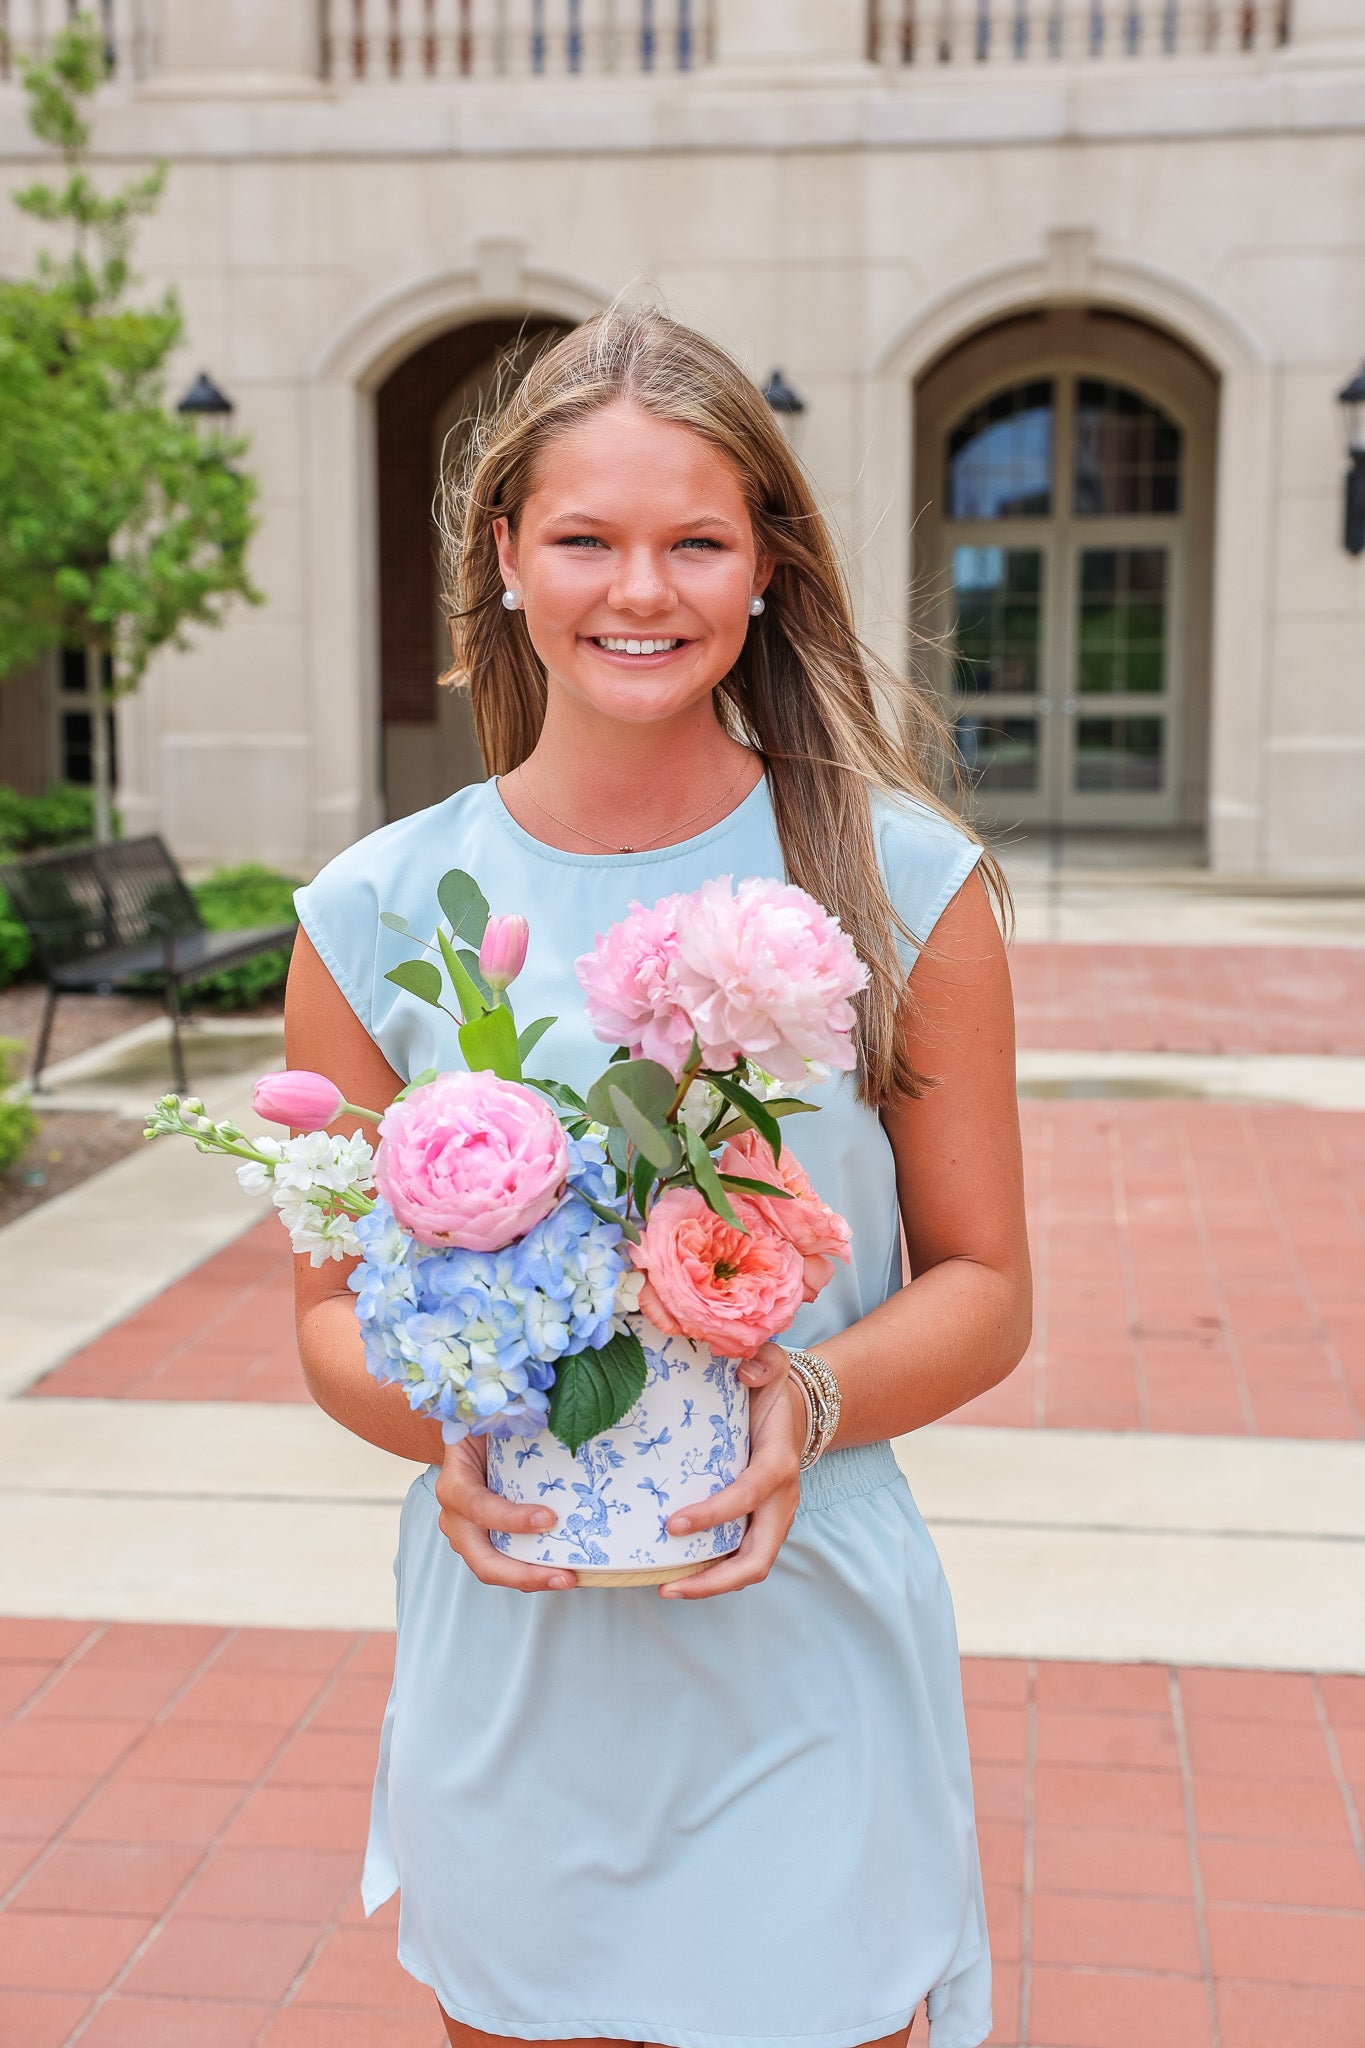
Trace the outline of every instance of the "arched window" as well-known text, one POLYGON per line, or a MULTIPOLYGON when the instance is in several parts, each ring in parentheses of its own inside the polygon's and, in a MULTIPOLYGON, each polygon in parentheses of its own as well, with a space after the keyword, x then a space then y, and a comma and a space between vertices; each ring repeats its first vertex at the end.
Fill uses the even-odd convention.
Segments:
POLYGON ((1052 480, 1054 385, 1049 379, 1037 380, 996 394, 957 425, 949 439, 947 491, 949 518, 978 520, 1049 516, 1052 509, 1052 480))
POLYGON ((1074 512, 1077 517, 1175 514, 1181 510, 1181 428, 1149 400, 1122 385, 1082 376, 1077 383, 1074 434, 1074 512))

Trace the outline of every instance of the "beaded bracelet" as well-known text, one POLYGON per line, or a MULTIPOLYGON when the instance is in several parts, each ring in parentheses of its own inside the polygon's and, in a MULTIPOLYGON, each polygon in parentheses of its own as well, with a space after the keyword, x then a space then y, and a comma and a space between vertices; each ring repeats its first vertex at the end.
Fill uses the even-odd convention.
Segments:
POLYGON ((840 1418, 841 1398, 838 1382, 827 1362, 816 1352, 793 1348, 789 1353, 791 1375, 799 1386, 806 1404, 808 1420, 807 1436, 800 1460, 801 1470, 809 1469, 828 1447, 837 1432, 840 1418))

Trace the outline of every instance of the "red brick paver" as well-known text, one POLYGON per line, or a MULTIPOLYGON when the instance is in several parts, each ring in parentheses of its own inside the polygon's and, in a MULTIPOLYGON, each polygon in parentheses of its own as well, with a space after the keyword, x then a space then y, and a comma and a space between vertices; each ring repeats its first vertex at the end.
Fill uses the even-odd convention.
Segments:
MULTIPOLYGON (((954 1419, 998 1424, 1350 1438, 1365 1435, 1365 1117, 1282 1106, 1119 1101, 1023 1102, 1036 1287, 1035 1338, 1028 1357, 1012 1377, 954 1419)), ((39 1395, 274 1400, 306 1399, 294 1347, 287 1240, 273 1215, 61 1366, 33 1389, 39 1395)))
MULTIPOLYGON (((384 1636, 0 1622, 0 1669, 15 1676, 4 1735, 20 1739, 0 1764, 0 2041, 10 2048, 350 2048, 438 2048, 431 1996, 397 1967, 393 1908, 365 1923, 355 1891, 392 1641, 384 1636), (171 1778, 161 1776, 166 1731, 195 1731, 171 1778), (244 1722, 267 1738, 249 1773, 236 1735, 244 1722), (55 1794, 38 1824, 24 1787, 41 1781, 55 1794)), ((968 1660, 964 1675, 997 1982, 996 2048, 1309 2048, 1356 2048, 1365 2037, 1365 1857, 1358 1818, 1365 1795, 1365 1680, 1292 1674, 968 1660)))
POLYGON ((1015 946, 1011 954, 1019 1043, 1029 1048, 1159 1050, 1204 1053, 1312 1053, 1365 1054, 1365 948, 1285 945, 1113 945, 1028 943, 1015 946))

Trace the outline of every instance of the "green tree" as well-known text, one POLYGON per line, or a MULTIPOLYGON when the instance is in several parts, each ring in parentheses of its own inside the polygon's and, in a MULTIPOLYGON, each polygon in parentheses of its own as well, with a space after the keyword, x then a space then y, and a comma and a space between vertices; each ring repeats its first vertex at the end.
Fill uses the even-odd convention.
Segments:
POLYGON ((260 602, 246 570, 246 547, 254 525, 255 482, 234 465, 246 441, 201 436, 192 423, 166 408, 167 360, 184 333, 181 311, 173 290, 151 305, 130 303, 130 247, 137 220, 154 209, 165 182, 165 167, 102 194, 87 171, 90 130, 86 112, 108 69, 102 35, 85 15, 54 39, 47 58, 24 68, 30 127, 39 139, 61 151, 66 171, 61 184, 34 183, 14 196, 24 213, 64 230, 66 251, 40 255, 32 276, 0 285, 0 677, 56 648, 82 647, 91 717, 96 838, 111 834, 111 791, 105 715, 109 697, 135 689, 158 647, 184 644, 187 626, 219 623, 234 596, 260 602))

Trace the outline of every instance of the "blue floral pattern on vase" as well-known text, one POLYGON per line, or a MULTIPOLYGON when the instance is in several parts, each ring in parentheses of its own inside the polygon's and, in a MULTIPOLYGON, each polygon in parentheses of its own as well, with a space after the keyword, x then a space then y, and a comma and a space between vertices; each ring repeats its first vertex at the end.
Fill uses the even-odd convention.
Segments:
POLYGON ((747 1522, 743 1518, 681 1538, 668 1534, 667 1519, 685 1504, 700 1502, 731 1483, 747 1465, 749 1452, 749 1392, 738 1380, 735 1363, 682 1336, 665 1336, 640 1316, 631 1318, 646 1355, 647 1379, 639 1400, 613 1427, 586 1441, 575 1455, 547 1430, 532 1437, 487 1438, 488 1486, 508 1499, 550 1506, 560 1518, 551 1530, 524 1534, 492 1531, 492 1541, 502 1552, 524 1562, 568 1566, 590 1578, 593 1571, 655 1569, 726 1555, 739 1546, 747 1522))

